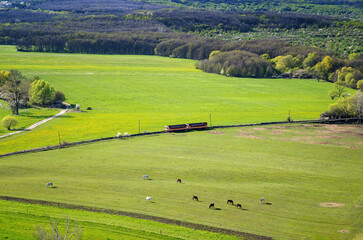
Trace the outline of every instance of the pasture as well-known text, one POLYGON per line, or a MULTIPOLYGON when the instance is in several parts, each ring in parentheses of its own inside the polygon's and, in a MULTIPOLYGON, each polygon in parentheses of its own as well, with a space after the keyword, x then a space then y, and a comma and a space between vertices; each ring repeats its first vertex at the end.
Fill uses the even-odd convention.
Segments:
POLYGON ((231 236, 208 232, 204 231, 194 230, 187 228, 145 220, 137 219, 129 217, 117 216, 101 213, 87 212, 80 210, 63 209, 41 205, 37 205, 14 202, 4 201, 0 200, 0 220, 1 224, 0 233, 0 239, 32 239, 34 234, 39 226, 45 229, 50 229, 49 216, 53 220, 57 220, 60 222, 61 232, 64 233, 64 220, 68 215, 73 222, 75 219, 82 229, 82 239, 93 239, 97 240, 104 239, 125 239, 129 240, 148 239, 153 239, 157 240, 162 239, 172 240, 181 239, 215 239, 232 240, 237 238, 231 236))
MULTIPOLYGON (((241 128, 219 129, 181 133, 172 133, 126 139, 118 139, 75 147, 51 151, 12 156, 0 158, 0 195, 60 202, 134 212, 175 219, 272 237, 278 239, 349 239, 362 232, 363 197, 363 169, 362 160, 363 128, 359 126, 329 125, 304 125, 291 124, 241 128), (242 205, 242 210, 225 202, 229 199, 242 205), (45 188, 46 182, 53 182, 55 188, 45 188), (208 209, 210 202, 215 204, 216 210, 208 209), (153 197, 150 202, 145 200, 146 195, 153 197), (149 175, 149 180, 142 180, 143 175, 149 175), (266 204, 260 204, 261 197, 265 198, 266 204), (193 195, 198 196, 199 201, 192 200, 193 195), (177 179, 181 179, 183 183, 177 183, 177 179)), ((98 216, 86 214, 90 222, 102 223, 98 216)), ((57 211, 56 217, 64 213, 60 210, 48 210, 50 215, 57 211)), ((75 220, 82 221, 83 217, 79 214, 72 215, 75 220)), ((184 235, 179 238, 195 239, 184 235)), ((27 231, 34 231, 30 226, 27 231)), ((12 204, 0 202, 3 205, 12 204)))
POLYGON ((289 110, 293 120, 316 119, 332 102, 328 95, 328 91, 332 89, 332 84, 315 80, 231 78, 213 74, 204 73, 193 66, 196 61, 153 56, 97 55, 41 53, 31 53, 17 52, 14 46, 0 46, 0 69, 8 70, 13 69, 19 70, 27 76, 32 77, 36 75, 49 82, 57 89, 65 93, 68 102, 74 104, 80 104, 84 111, 90 106, 93 110, 82 112, 70 112, 58 119, 52 121, 34 131, 0 140, 0 153, 10 152, 44 146, 58 144, 58 131, 62 141, 71 142, 96 138, 116 136, 118 132, 138 133, 140 120, 140 132, 163 130, 164 126, 171 124, 209 121, 212 114, 212 125, 223 125, 286 120, 289 110))

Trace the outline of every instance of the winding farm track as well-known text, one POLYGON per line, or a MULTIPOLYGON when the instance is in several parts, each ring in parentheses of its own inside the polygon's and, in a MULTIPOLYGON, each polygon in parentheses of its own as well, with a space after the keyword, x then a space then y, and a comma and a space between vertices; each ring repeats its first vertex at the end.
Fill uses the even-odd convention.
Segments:
POLYGON ((25 131, 29 131, 55 118, 66 113, 70 108, 68 105, 67 108, 52 116, 48 118, 42 120, 38 122, 23 130, 18 131, 9 133, 4 135, 0 136, 0 139, 3 138, 20 133, 25 131))
POLYGON ((235 236, 247 240, 272 240, 272 238, 270 237, 242 232, 221 228, 200 224, 193 223, 160 217, 149 215, 137 213, 101 208, 78 205, 63 203, 47 201, 27 199, 23 198, 19 198, 6 196, 0 196, 0 200, 4 200, 24 203, 31 204, 35 204, 55 207, 68 209, 79 210, 102 213, 113 215, 117 215, 149 220, 167 224, 171 224, 185 227, 199 230, 212 232, 229 235, 235 236))

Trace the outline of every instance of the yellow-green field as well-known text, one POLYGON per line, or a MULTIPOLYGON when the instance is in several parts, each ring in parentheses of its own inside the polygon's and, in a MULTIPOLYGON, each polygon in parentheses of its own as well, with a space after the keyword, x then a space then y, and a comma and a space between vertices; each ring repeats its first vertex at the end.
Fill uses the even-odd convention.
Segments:
MULTIPOLYGON (((207 74, 195 69, 194 61, 153 56, 88 55, 73 54, 33 53, 16 52, 14 46, 0 46, 0 69, 8 70, 13 69, 19 70, 29 77, 38 76, 52 84, 56 89, 64 92, 69 103, 80 104, 83 110, 92 106, 92 110, 80 113, 72 112, 33 131, 0 140, 0 153, 58 144, 58 131, 62 139, 68 142, 114 136, 119 132, 138 133, 140 120, 140 132, 161 130, 168 124, 209 121, 211 113, 213 125, 223 125, 285 120, 290 109, 293 120, 316 119, 332 102, 328 96, 328 92, 332 87, 330 83, 313 80, 283 79, 273 79, 231 78, 213 74, 207 74)), ((34 118, 25 122, 20 118, 20 126, 24 127, 38 120, 34 118)), ((6 110, 0 108, 0 115, 5 115, 6 110)), ((2 127, 0 135, 8 132, 2 127)))

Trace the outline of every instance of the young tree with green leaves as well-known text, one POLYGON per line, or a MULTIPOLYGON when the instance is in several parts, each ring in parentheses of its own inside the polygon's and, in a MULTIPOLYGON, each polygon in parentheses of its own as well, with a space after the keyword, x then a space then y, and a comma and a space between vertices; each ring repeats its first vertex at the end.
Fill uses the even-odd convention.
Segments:
POLYGON ((36 79, 30 84, 29 96, 30 94, 30 103, 33 104, 41 106, 46 106, 52 103, 54 96, 55 92, 53 87, 51 87, 49 83, 42 80, 38 78, 34 78, 36 79))
POLYGON ((329 76, 333 71, 333 67, 334 61, 330 56, 326 56, 323 60, 315 65, 315 67, 314 67, 318 78, 324 79, 325 80, 329 80, 329 76))
POLYGON ((13 128, 16 126, 18 122, 16 118, 12 116, 5 116, 2 120, 2 126, 8 129, 9 131, 12 127, 13 128))

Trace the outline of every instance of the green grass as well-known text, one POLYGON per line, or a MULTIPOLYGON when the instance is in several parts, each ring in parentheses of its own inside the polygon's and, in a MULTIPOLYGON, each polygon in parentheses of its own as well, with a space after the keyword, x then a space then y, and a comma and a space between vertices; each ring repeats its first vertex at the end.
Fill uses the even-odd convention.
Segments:
POLYGON ((142 213, 269 236, 279 239, 346 239, 350 234, 363 231, 359 223, 362 219, 363 202, 362 127, 358 126, 341 127, 333 125, 322 126, 308 125, 289 125, 287 126, 276 126, 223 129, 211 131, 170 134, 115 140, 52 151, 5 157, 0 159, 0 193, 4 195, 101 207, 142 213), (238 210, 234 207, 226 204, 226 199, 232 199, 237 203, 241 203, 246 210, 238 210), (345 205, 337 208, 327 208, 319 205, 324 202, 341 203, 345 205), (44 183, 53 182, 57 188, 47 190, 44 183), (222 210, 209 210, 208 205, 213 202, 222 210), (144 174, 148 174, 152 180, 146 181, 140 180, 144 174), (154 203, 149 203, 145 201, 145 196, 152 196, 154 203), (261 196, 272 205, 258 203, 261 196), (197 202, 191 200, 192 195, 197 195, 201 201, 197 202), (176 184, 176 178, 182 178, 183 184, 176 184), (339 233, 346 229, 351 233, 339 233))
POLYGON ((14 117, 18 120, 18 124, 17 124, 14 129, 8 130, 1 125, 1 121, 4 117, 8 115, 12 115, 11 110, 10 110, 8 105, 5 101, 1 100, 0 101, 3 104, 4 108, 0 108, 0 136, 9 133, 14 132, 12 131, 22 130, 32 125, 37 122, 54 115, 60 111, 54 109, 50 109, 42 108, 38 109, 32 108, 26 109, 22 109, 19 111, 19 115, 14 117))
POLYGON ((0 46, 0 68, 5 70, 16 69, 31 77, 38 75, 43 79, 50 82, 55 88, 64 92, 69 103, 80 104, 83 110, 90 106, 94 110, 81 113, 69 113, 64 117, 53 121, 34 131, 2 140, 0 140, 0 153, 10 152, 42 146, 58 144, 58 130, 63 140, 70 142, 103 137, 115 136, 119 132, 138 133, 139 119, 141 123, 141 132, 148 131, 162 130, 165 125, 171 124, 204 121, 208 121, 212 113, 212 125, 236 124, 285 120, 290 109, 293 120, 316 119, 332 102, 328 96, 328 92, 333 87, 330 83, 311 80, 271 79, 231 78, 218 75, 205 73, 195 69, 193 60, 167 58, 155 56, 93 55, 71 54, 36 53, 25 53, 17 52, 13 46, 0 46))
POLYGON ((45 206, 3 201, 0 200, 0 221, 1 225, 0 232, 0 239, 33 239, 33 235, 37 230, 38 225, 44 229, 50 230, 49 216, 53 220, 59 221, 60 225, 61 233, 64 233, 64 220, 68 215, 71 220, 73 225, 75 220, 82 229, 82 239, 93 239, 97 240, 106 239, 130 239, 134 240, 143 239, 169 239, 167 240, 177 239, 237 239, 231 236, 190 229, 172 225, 164 224, 146 220, 135 219, 130 217, 116 216, 100 213, 88 212, 77 210, 62 209, 54 207, 45 206))

